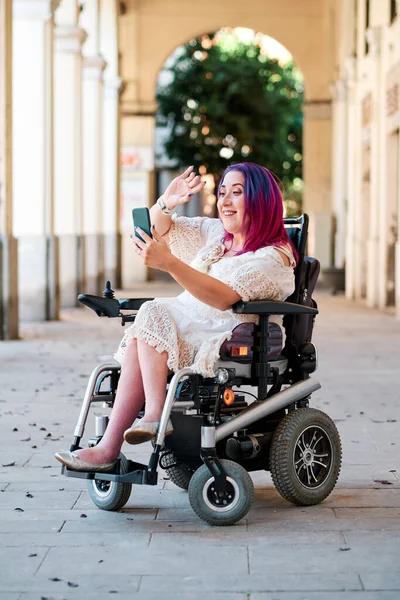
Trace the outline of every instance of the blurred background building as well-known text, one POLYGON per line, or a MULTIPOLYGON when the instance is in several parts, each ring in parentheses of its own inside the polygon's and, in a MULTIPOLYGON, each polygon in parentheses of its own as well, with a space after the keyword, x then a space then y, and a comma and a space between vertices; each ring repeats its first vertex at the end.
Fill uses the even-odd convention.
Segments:
POLYGON ((131 208, 152 204, 176 171, 184 165, 194 164, 208 181, 205 194, 188 205, 189 214, 213 214, 215 199, 214 184, 224 166, 244 159, 262 163, 276 171, 285 185, 286 208, 292 214, 303 211, 311 215, 309 254, 319 258, 327 285, 339 290, 344 283, 346 295, 381 309, 388 307, 400 317, 400 16, 400 0, 224 0, 205 0, 200 4, 185 0, 0 0, 0 338, 16 338, 20 320, 58 319, 60 309, 75 306, 78 292, 100 293, 107 278, 116 287, 128 287, 149 277, 131 246, 131 208))

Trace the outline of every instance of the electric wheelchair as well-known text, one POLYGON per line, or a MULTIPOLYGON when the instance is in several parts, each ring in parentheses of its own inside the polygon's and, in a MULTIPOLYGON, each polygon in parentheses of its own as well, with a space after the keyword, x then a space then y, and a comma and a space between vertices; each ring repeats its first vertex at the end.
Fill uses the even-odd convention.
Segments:
MULTIPOLYGON (((170 478, 177 486, 188 490, 190 504, 198 516, 211 525, 232 525, 246 515, 253 501, 254 489, 249 472, 257 470, 269 470, 277 490, 286 500, 300 506, 313 505, 322 502, 335 486, 341 466, 341 441, 335 424, 326 414, 309 406, 310 395, 322 386, 310 376, 317 369, 317 351, 311 340, 314 320, 319 311, 312 295, 319 273, 318 260, 305 256, 308 225, 308 215, 297 218, 285 219, 285 227, 299 254, 295 275, 295 291, 285 302, 263 301, 239 302, 233 306, 234 313, 259 315, 259 324, 242 323, 233 332, 231 339, 222 346, 214 377, 206 379, 186 367, 169 376, 165 403, 157 436, 147 465, 129 460, 121 453, 113 472, 100 473, 72 471, 63 465, 62 471, 66 476, 87 479, 89 495, 96 505, 103 510, 119 510, 128 502, 132 484, 156 485, 159 465, 166 470, 170 478), (286 339, 282 349, 281 329, 268 320, 273 315, 282 315, 286 339), (165 436, 169 417, 174 427, 173 434, 165 436)), ((90 376, 70 450, 77 450, 80 446, 91 404, 98 402, 113 407, 121 366, 115 361, 97 366, 90 376)), ((116 299, 108 281, 102 297, 82 294, 78 300, 102 317, 121 318, 123 324, 135 320, 135 313, 147 299, 116 299)), ((89 447, 97 444, 104 433, 108 417, 96 417, 96 435, 89 439, 89 447)))

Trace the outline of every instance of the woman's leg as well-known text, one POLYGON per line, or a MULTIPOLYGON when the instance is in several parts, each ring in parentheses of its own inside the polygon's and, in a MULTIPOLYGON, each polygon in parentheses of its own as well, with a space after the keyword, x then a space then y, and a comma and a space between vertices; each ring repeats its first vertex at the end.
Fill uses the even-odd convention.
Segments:
MULTIPOLYGON (((95 448, 87 448, 80 450, 77 454, 79 458, 93 464, 99 464, 111 462, 118 457, 122 444, 124 431, 131 426, 141 408, 144 402, 144 392, 141 371, 138 356, 138 344, 136 338, 126 346, 124 360, 118 385, 117 393, 107 429, 100 443, 95 448)), ((153 368, 152 365, 149 365, 150 372, 153 368)), ((166 385, 164 385, 164 399, 165 397, 165 389, 166 385)))
POLYGON ((168 368, 167 364, 168 356, 167 352, 159 353, 156 349, 144 342, 138 340, 138 355, 146 402, 145 407, 145 414, 141 422, 155 422, 160 420, 166 397, 166 389, 168 372, 168 368))

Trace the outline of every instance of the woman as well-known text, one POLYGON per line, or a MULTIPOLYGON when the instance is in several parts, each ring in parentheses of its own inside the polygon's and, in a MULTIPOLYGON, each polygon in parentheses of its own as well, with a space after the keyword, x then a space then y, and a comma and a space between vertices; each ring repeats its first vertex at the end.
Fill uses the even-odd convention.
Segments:
MULTIPOLYGON (((256 315, 235 315, 230 308, 238 301, 259 299, 284 300, 293 292, 295 257, 283 224, 283 207, 282 196, 274 176, 266 169, 253 163, 241 163, 227 167, 218 190, 218 220, 202 217, 188 218, 170 214, 178 205, 188 202, 191 196, 205 186, 191 166, 172 182, 150 211, 153 231, 153 238, 138 230, 144 242, 135 238, 136 251, 147 266, 167 272, 186 290, 176 298, 157 299, 143 304, 138 313, 134 324, 127 329, 115 357, 122 365, 116 398, 107 430, 98 446, 71 453, 58 453, 55 458, 74 470, 111 470, 119 454, 123 439, 132 445, 155 438, 165 399, 168 372, 188 366, 204 376, 211 376, 223 342, 230 337, 234 328, 243 321, 257 321, 256 315), (131 427, 145 400, 145 414, 139 422, 131 427)), ((167 432, 173 432, 170 423, 167 432)))

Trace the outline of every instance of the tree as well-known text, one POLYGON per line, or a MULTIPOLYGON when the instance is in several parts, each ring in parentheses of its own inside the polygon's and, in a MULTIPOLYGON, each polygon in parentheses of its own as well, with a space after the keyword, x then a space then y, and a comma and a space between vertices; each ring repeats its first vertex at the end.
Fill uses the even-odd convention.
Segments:
POLYGON ((271 169, 283 182, 285 186, 292 188, 293 181, 302 179, 302 121, 303 85, 299 73, 293 64, 281 65, 278 60, 264 56, 259 37, 248 43, 241 41, 231 32, 220 35, 210 34, 191 41, 181 48, 173 64, 165 69, 169 74, 169 83, 159 85, 157 91, 158 111, 156 125, 169 128, 169 134, 163 148, 178 170, 192 163, 197 169, 204 165, 208 172, 218 177, 228 165, 246 160, 259 163, 271 169))

